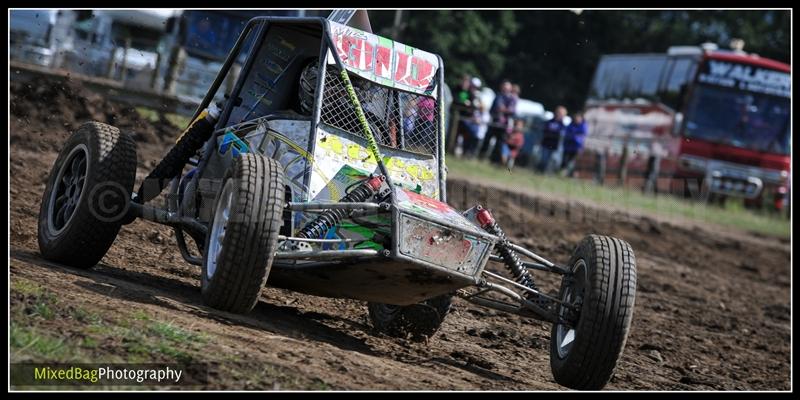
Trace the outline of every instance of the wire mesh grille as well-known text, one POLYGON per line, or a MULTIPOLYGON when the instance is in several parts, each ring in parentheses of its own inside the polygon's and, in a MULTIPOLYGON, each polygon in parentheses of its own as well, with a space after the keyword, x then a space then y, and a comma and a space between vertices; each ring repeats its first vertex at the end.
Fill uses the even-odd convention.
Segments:
MULTIPOLYGON (((351 74, 350 78, 360 102, 370 128, 379 144, 386 146, 432 155, 436 154, 439 131, 439 108, 434 98, 405 92, 381 86, 351 74)), ((320 119, 323 123, 358 135, 366 138, 356 114, 354 106, 350 101, 338 68, 331 66, 327 67, 320 119)))

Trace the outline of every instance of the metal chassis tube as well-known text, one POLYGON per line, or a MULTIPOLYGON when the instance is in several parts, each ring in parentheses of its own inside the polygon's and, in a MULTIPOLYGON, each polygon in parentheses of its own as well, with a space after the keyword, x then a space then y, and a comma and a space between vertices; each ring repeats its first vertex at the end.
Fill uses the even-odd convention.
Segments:
MULTIPOLYGON (((480 306, 514 314, 525 317, 553 323, 569 323, 560 319, 557 314, 553 314, 544 312, 534 303, 526 299, 516 292, 500 284, 488 282, 483 280, 478 284, 474 286, 478 288, 478 292, 470 293, 465 289, 458 290, 455 295, 469 302, 480 306), (486 297, 481 295, 490 292, 497 293, 509 298, 517 304, 514 304, 499 300, 486 297)), ((492 277, 515 284, 514 286, 521 286, 508 279, 500 277, 494 273, 489 273, 492 277)), ((564 307, 573 308, 572 304, 566 304, 557 299, 552 299, 564 307)), ((539 295, 548 296, 537 292, 539 295)))
POLYGON ((391 208, 391 203, 355 202, 288 202, 285 207, 292 211, 307 211, 311 212, 318 211, 322 211, 330 209, 341 209, 357 211, 369 211, 377 213, 382 212, 388 212, 391 208))
POLYGON ((161 224, 171 226, 175 226, 195 230, 206 235, 207 229, 205 225, 191 218, 181 216, 174 212, 169 211, 165 209, 156 208, 151 206, 130 202, 131 211, 133 212, 136 217, 161 224))
POLYGON ((527 300, 515 292, 502 286, 484 281, 475 286, 480 290, 474 293, 470 293, 465 289, 458 290, 455 295, 469 302, 480 306, 489 308, 526 317, 547 321, 549 320, 538 314, 533 313, 527 308, 524 305, 527 300), (510 298, 518 304, 513 304, 498 300, 485 297, 480 295, 491 292, 498 293, 510 298))
MULTIPOLYGON (((510 279, 489 271, 484 268, 481 272, 484 277, 476 286, 479 290, 475 293, 469 294, 465 289, 459 290, 456 294, 460 297, 474 304, 535 319, 556 323, 565 323, 569 325, 568 321, 561 321, 557 313, 557 309, 549 312, 518 293, 511 288, 546 298, 562 307, 566 307, 575 310, 575 305, 565 303, 559 299, 522 285, 510 279), (488 292, 499 293, 510 298, 517 304, 513 304, 481 296, 481 295, 488 292), (486 282, 486 277, 502 282, 498 283, 486 282)), ((568 268, 558 265, 533 252, 513 243, 508 243, 508 247, 519 254, 537 262, 520 261, 524 268, 554 273, 567 276, 572 275, 568 268)), ((504 259, 494 254, 490 254, 489 261, 503 263, 504 259)))

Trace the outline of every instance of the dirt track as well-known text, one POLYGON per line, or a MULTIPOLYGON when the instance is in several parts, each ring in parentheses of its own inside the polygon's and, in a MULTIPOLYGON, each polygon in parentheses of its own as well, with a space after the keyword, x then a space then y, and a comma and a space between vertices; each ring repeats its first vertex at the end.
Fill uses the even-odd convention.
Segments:
MULTIPOLYGON (((139 221, 125 227, 101 264, 90 270, 78 270, 41 260, 36 241, 36 220, 45 179, 62 141, 81 119, 109 116, 108 105, 70 85, 64 88, 28 88, 12 83, 11 148, 10 272, 12 283, 24 281, 46 288, 64 308, 55 307, 56 318, 43 318, 32 310, 36 299, 12 289, 12 324, 25 325, 34 320, 36 328, 57 336, 93 360, 125 359, 132 348, 121 338, 92 331, 73 312, 77 307, 97 315, 107 325, 119 324, 131 313, 146 314, 148 319, 168 322, 206 338, 200 346, 185 349, 193 361, 212 361, 220 368, 211 387, 233 389, 305 388, 310 389, 465 389, 562 390, 552 379, 548 362, 549 326, 484 309, 457 300, 441 331, 425 344, 391 338, 375 333, 366 318, 366 305, 355 301, 317 298, 268 287, 262 291, 262 299, 251 314, 239 317, 202 306, 199 290, 199 269, 182 261, 170 229, 139 221), (51 109, 37 101, 43 92, 57 104, 51 109), (101 341, 99 346, 86 345, 87 336, 101 341), (86 114, 86 107, 98 109, 86 114)), ((459 207, 479 201, 494 209, 507 233, 517 241, 560 262, 565 262, 576 242, 592 231, 617 236, 630 242, 636 253, 639 281, 632 331, 616 374, 606 389, 699 390, 788 390, 790 386, 790 244, 787 240, 720 236, 710 231, 648 220, 620 220, 607 211, 588 213, 580 208, 565 209, 544 200, 502 192, 462 181, 450 182, 450 203, 459 207)), ((167 126, 153 127, 131 115, 118 124, 138 133, 140 178, 165 149, 159 138, 174 136, 167 126)), ((12 362, 39 357, 20 351, 12 351, 12 362)), ((172 361, 168 353, 152 352, 151 361, 172 361)))

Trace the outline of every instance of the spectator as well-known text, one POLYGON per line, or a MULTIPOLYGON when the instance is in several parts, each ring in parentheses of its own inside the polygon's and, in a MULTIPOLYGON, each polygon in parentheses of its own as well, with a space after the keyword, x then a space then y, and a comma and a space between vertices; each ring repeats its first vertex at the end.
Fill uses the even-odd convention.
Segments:
POLYGON ((471 93, 472 95, 471 86, 471 82, 472 78, 467 74, 463 74, 461 83, 454 92, 456 93, 454 104, 457 104, 461 106, 468 107, 471 105, 471 93))
MULTIPOLYGON (((456 91, 456 97, 453 104, 456 106, 459 117, 459 121, 463 121, 471 117, 471 109, 473 106, 474 95, 473 94, 473 82, 478 78, 473 78, 466 74, 462 76, 462 80, 456 91)), ((463 127, 459 127, 459 136, 463 133, 463 127)))
MULTIPOLYGON (((464 74, 459 85, 454 91, 456 93, 453 105, 453 112, 456 116, 457 125, 456 128, 456 149, 461 148, 463 150, 471 135, 471 128, 468 122, 471 118, 474 98, 473 99, 472 83, 476 78, 472 78, 469 74, 464 74)), ((455 154, 459 154, 458 149, 455 154)))
POLYGON ((540 148, 541 153, 537 167, 538 172, 547 172, 552 154, 558 149, 560 142, 565 130, 564 119, 567 113, 566 107, 561 106, 557 106, 554 117, 544 125, 542 140, 540 144, 541 150, 540 148))
MULTIPOLYGON (((512 132, 516 121, 515 117, 516 113, 516 109, 520 99, 521 87, 517 84, 512 84, 511 95, 511 105, 509 108, 514 111, 509 117, 509 122, 507 132, 512 132)), ((506 163, 502 161, 502 158, 498 151, 494 151, 493 153, 492 161, 495 162, 500 161, 504 166, 506 163)), ((523 135, 524 138, 524 132, 523 135)))
POLYGON ((565 129, 563 144, 563 154, 561 167, 561 171, 567 176, 572 177, 574 173, 576 158, 583 148, 585 138, 588 133, 588 129, 583 117, 582 113, 577 113, 573 115, 572 121, 565 129))
POLYGON ((499 152, 501 144, 508 128, 509 120, 514 114, 516 104, 512 96, 512 85, 509 80, 504 80, 501 85, 499 94, 496 96, 490 109, 491 119, 491 123, 481 146, 479 153, 480 158, 485 158, 492 154, 497 153, 498 157, 496 161, 499 161, 499 152))
POLYGON ((477 147, 479 143, 479 133, 481 126, 483 111, 483 104, 480 98, 480 90, 482 83, 479 78, 475 77, 471 81, 470 96, 471 102, 470 113, 463 121, 465 128, 465 133, 463 143, 463 154, 470 158, 474 156, 477 147))
POLYGON ((515 119, 513 128, 507 136, 502 144, 501 153, 501 163, 510 169, 512 168, 521 148, 523 147, 525 138, 524 140, 525 121, 521 119, 515 119))
POLYGON ((406 93, 400 93, 400 99, 402 106, 402 116, 403 130, 406 134, 410 133, 414 131, 416 119, 417 111, 417 103, 416 96, 406 93))
POLYGON ((417 138, 422 138, 434 136, 437 131, 434 120, 435 118, 435 104, 434 98, 422 96, 418 98, 416 103, 417 107, 417 119, 414 127, 414 131, 417 138))
POLYGON ((482 90, 480 88, 476 88, 474 92, 475 94, 475 119, 477 122, 477 132, 475 144, 472 154, 473 157, 477 157, 479 150, 488 130, 488 126, 491 121, 491 117, 488 111, 488 105, 483 100, 482 90))

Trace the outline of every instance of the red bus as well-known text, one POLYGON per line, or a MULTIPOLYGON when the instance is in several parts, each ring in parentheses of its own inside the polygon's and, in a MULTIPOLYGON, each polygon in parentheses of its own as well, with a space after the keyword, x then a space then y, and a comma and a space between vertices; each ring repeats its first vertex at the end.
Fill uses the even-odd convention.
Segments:
POLYGON ((670 48, 666 54, 619 54, 603 56, 595 72, 585 109, 585 116, 589 129, 584 151, 577 164, 578 170, 588 172, 605 171, 605 176, 622 177, 625 184, 645 184, 647 175, 656 178, 648 181, 659 190, 724 199, 729 196, 744 198, 747 205, 760 207, 765 201, 780 211, 787 201, 791 158, 790 105, 791 81, 789 65, 740 51, 717 50, 715 46, 681 46, 670 48), (622 165, 626 165, 626 174, 619 174, 622 165))

